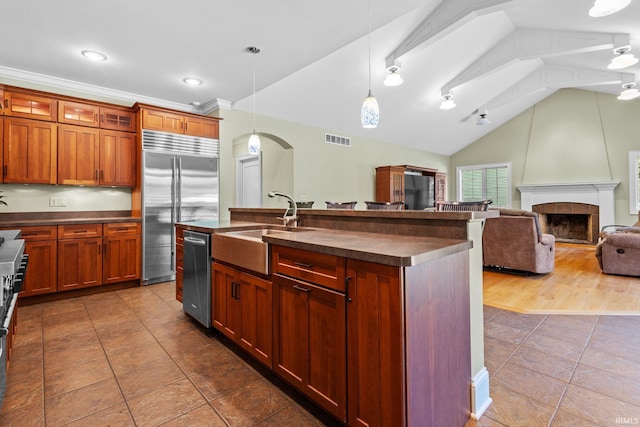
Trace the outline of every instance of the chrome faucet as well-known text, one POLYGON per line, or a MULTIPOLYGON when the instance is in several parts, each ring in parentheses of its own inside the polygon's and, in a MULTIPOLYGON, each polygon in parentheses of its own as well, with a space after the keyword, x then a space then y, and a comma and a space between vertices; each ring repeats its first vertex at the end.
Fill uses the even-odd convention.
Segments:
POLYGON ((293 208, 293 216, 287 216, 289 209, 285 210, 283 217, 278 217, 278 219, 282 219, 285 227, 290 226, 296 228, 298 219, 297 212, 297 206, 293 198, 286 194, 276 191, 270 191, 267 196, 272 198, 278 196, 284 197, 290 201, 293 208))

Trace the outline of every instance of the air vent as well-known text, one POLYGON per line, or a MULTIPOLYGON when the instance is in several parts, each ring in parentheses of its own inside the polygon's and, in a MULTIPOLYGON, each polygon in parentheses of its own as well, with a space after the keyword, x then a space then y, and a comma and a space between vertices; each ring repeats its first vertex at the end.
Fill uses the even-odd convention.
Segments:
POLYGON ((325 134, 325 141, 326 143, 349 147, 351 146, 351 139, 346 137, 335 135, 329 134, 325 134))

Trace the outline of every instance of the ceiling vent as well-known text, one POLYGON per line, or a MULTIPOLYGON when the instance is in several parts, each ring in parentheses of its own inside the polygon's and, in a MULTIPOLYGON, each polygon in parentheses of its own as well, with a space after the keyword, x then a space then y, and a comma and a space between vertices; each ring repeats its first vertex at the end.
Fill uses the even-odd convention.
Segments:
POLYGON ((325 141, 326 143, 349 147, 351 146, 351 139, 346 137, 335 135, 325 133, 325 141))

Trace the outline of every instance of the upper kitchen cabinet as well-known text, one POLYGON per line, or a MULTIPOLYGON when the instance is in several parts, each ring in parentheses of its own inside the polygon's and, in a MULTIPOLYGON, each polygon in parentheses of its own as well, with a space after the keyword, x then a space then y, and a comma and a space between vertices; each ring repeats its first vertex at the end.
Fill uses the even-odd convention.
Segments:
POLYGON ((91 127, 64 125, 60 125, 58 131, 58 183, 67 185, 116 186, 133 187, 135 183, 135 134, 108 130, 99 130, 91 127))
POLYGON ((135 113, 128 108, 103 107, 98 105, 62 100, 58 102, 58 122, 62 123, 71 124, 115 130, 131 132, 135 132, 135 113))
POLYGON ((4 156, 3 173, 3 182, 8 183, 22 183, 55 184, 57 180, 57 124, 38 121, 14 118, 5 118, 3 127, 4 141, 3 152, 4 156))
POLYGON ((186 117, 185 130, 185 134, 193 136, 208 137, 206 138, 218 139, 219 135, 219 123, 217 120, 205 119, 190 117, 186 117))
POLYGON ((209 117, 155 108, 147 106, 138 105, 141 113, 141 129, 153 130, 215 139, 219 139, 219 118, 209 117))
POLYGON ((2 111, 4 116, 27 118, 55 122, 57 119, 57 100, 52 97, 40 96, 42 95, 4 89, 4 103, 2 111))

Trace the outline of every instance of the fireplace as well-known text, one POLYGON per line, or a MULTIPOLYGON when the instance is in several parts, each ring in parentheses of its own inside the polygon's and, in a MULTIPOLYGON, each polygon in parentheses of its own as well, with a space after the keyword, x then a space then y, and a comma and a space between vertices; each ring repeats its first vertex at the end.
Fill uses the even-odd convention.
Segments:
POLYGON ((599 207, 591 204, 566 202, 557 202, 552 203, 545 203, 532 206, 532 211, 538 213, 540 218, 540 222, 543 232, 554 235, 557 241, 593 244, 597 243, 599 231, 599 207))
POLYGON ((521 194, 521 209, 532 211, 534 206, 544 206, 543 210, 536 211, 544 217, 544 222, 541 217, 541 225, 547 229, 547 221, 551 222, 550 227, 556 230, 548 232, 561 240, 565 237, 558 237, 555 233, 568 233, 577 237, 577 227, 584 229, 586 224, 586 233, 582 231, 579 238, 567 238, 571 240, 583 240, 593 243, 597 242, 599 230, 606 225, 615 224, 615 205, 614 190, 620 181, 610 182, 575 183, 559 184, 544 184, 522 185, 517 187, 521 194))

